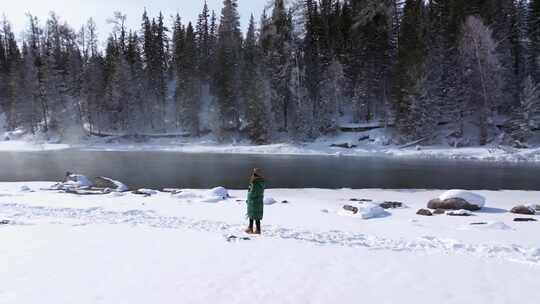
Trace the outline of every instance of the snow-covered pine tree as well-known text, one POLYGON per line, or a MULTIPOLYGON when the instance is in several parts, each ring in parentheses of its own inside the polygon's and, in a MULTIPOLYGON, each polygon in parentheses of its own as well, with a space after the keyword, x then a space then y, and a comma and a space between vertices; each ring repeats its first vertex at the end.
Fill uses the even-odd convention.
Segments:
POLYGON ((530 70, 528 71, 532 76, 535 82, 540 82, 540 0, 529 0, 528 21, 528 30, 529 52, 529 56, 528 65, 530 70))
POLYGON ((425 70, 426 84, 434 103, 436 104, 434 116, 438 116, 438 120, 442 122, 457 122, 455 125, 454 135, 460 138, 463 134, 463 125, 462 121, 464 108, 463 106, 465 97, 461 89, 462 83, 461 70, 459 67, 459 40, 463 19, 463 9, 459 7, 462 3, 458 1, 435 0, 430 0, 427 5, 426 23, 427 28, 425 38, 425 42, 427 57, 426 56, 425 70))
POLYGON ((490 125, 493 125, 494 112, 501 103, 501 99, 502 79, 499 73, 500 67, 496 49, 496 43, 493 38, 492 31, 478 16, 468 16, 463 27, 463 34, 460 48, 462 59, 463 75, 467 80, 468 86, 464 88, 468 94, 468 105, 469 109, 473 109, 475 118, 479 128, 479 145, 487 145, 490 125))
POLYGON ((320 135, 319 130, 319 121, 324 114, 325 109, 322 106, 321 94, 320 90, 323 71, 323 65, 321 62, 321 25, 321 18, 318 7, 317 1, 307 0, 305 12, 305 33, 303 49, 303 60, 305 72, 305 84, 308 95, 300 109, 303 113, 298 116, 303 118, 303 123, 306 124, 305 129, 306 130, 305 139, 315 139, 320 135), (305 109, 309 109, 307 112, 305 109))
MULTIPOLYGON (((222 131, 237 131, 239 127, 238 97, 239 91, 239 70, 241 58, 242 38, 241 34, 237 0, 224 0, 218 32, 216 67, 214 78, 214 88, 220 112, 220 122, 222 131)), ((222 140, 224 134, 219 134, 222 140)))
POLYGON ((145 10, 143 17, 142 27, 143 51, 143 61, 148 93, 147 100, 150 104, 149 109, 152 110, 148 113, 152 116, 150 128, 161 131, 165 131, 166 127, 165 115, 166 107, 168 58, 167 56, 168 50, 168 40, 167 35, 168 29, 165 27, 163 14, 160 12, 157 21, 154 19, 150 20, 145 10))
POLYGON ((264 144, 270 142, 270 123, 268 117, 266 102, 265 85, 261 71, 261 51, 256 36, 255 21, 252 14, 243 47, 242 88, 242 96, 244 103, 246 126, 248 135, 251 141, 256 144, 264 144))
POLYGON ((0 55, 0 81, 2 82, 0 85, 0 112, 3 111, 7 119, 7 125, 9 129, 14 129, 17 123, 16 119, 15 106, 17 100, 17 96, 23 88, 18 80, 18 75, 21 64, 21 54, 16 41, 14 34, 8 21, 5 18, 2 22, 2 29, 0 32, 0 55))
POLYGON ((205 0, 202 12, 199 14, 197 23, 196 28, 196 39, 198 51, 196 55, 198 58, 198 67, 201 79, 205 81, 209 80, 210 75, 211 59, 211 48, 210 25, 210 12, 206 1, 205 0))
POLYGON ((101 115, 101 110, 103 107, 103 103, 105 91, 104 59, 102 55, 98 50, 98 43, 97 28, 93 19, 89 19, 85 27, 84 26, 86 43, 85 58, 83 65, 81 93, 81 99, 83 118, 83 123, 86 123, 91 132, 100 132, 100 128, 102 124, 99 119, 101 115))
MULTIPOLYGON (((183 49, 177 45, 175 61, 177 65, 177 86, 176 101, 179 126, 184 130, 190 132, 192 136, 199 136, 200 89, 199 76, 197 73, 197 55, 196 35, 193 27, 190 21, 185 30, 185 36, 183 40, 183 49)), ((181 33, 176 34, 180 35, 181 33)))
MULTIPOLYGON (((312 17, 311 26, 314 27, 319 54, 319 82, 318 94, 319 98, 314 115, 314 136, 331 134, 337 130, 337 124, 339 116, 339 103, 342 99, 343 69, 341 62, 339 60, 339 50, 343 48, 338 45, 343 43, 336 20, 339 16, 339 2, 335 2, 330 0, 321 1, 319 13, 315 9, 312 17)), ((309 77, 309 72, 307 72, 305 77, 309 77)), ((304 39, 306 41, 307 35, 304 39)))
POLYGON ((517 64, 519 63, 519 58, 521 51, 521 46, 520 39, 516 17, 517 11, 515 0, 493 0, 487 1, 483 0, 481 4, 481 15, 484 23, 489 25, 493 34, 493 38, 496 42, 496 53, 499 60, 500 67, 499 72, 503 81, 503 85, 501 93, 503 94, 501 101, 500 108, 501 113, 509 114, 515 106, 519 104, 520 87, 522 81, 519 77, 517 64))
POLYGON ((129 72, 129 86, 130 90, 129 95, 129 99, 126 106, 126 124, 125 129, 128 133, 135 134, 144 127, 144 123, 145 103, 144 96, 145 88, 145 84, 142 59, 142 51, 140 47, 139 38, 136 32, 129 31, 128 40, 125 56, 129 72))
POLYGON ((394 92, 396 115, 396 124, 399 131, 402 135, 407 135, 416 136, 411 131, 411 127, 417 123, 414 120, 418 119, 417 115, 409 115, 412 110, 410 102, 414 101, 417 108, 421 106, 420 102, 427 100, 418 96, 426 95, 416 91, 419 90, 426 91, 425 87, 420 88, 419 86, 428 84, 424 76, 424 67, 426 54, 425 37, 424 13, 425 9, 423 0, 408 0, 405 2, 404 13, 400 28, 400 36, 397 61, 394 73, 394 92))
POLYGON ((17 126, 22 127, 33 134, 38 131, 40 119, 41 117, 39 109, 40 96, 39 91, 40 86, 38 76, 38 69, 36 65, 36 61, 35 54, 27 44, 23 42, 23 60, 19 74, 19 79, 21 83, 24 83, 24 90, 20 90, 16 101, 15 107, 17 126))
POLYGON ((280 131, 287 132, 289 128, 291 118, 290 115, 292 105, 291 98, 292 93, 290 87, 291 75, 293 67, 295 63, 292 38, 293 34, 292 22, 291 17, 288 13, 283 0, 275 0, 273 10, 270 19, 266 24, 262 26, 262 42, 265 59, 267 73, 271 88, 271 103, 274 120, 280 131))
POLYGON ((520 106, 515 109, 513 118, 510 122, 509 129, 511 137, 515 140, 518 145, 521 146, 527 142, 531 135, 532 129, 538 128, 540 125, 540 86, 536 84, 531 76, 528 76, 524 81, 522 87, 522 92, 520 98, 520 106))
MULTIPOLYGON (((424 75, 420 75, 414 87, 410 89, 404 97, 405 102, 408 104, 406 123, 401 125, 402 136, 408 141, 411 141, 431 138, 435 132, 437 123, 433 114, 436 106, 433 99, 429 94, 427 80, 424 75)), ((415 77, 418 77, 418 73, 414 73, 415 77)))
POLYGON ((384 115, 387 106, 390 70, 391 66, 391 35, 394 10, 393 1, 389 0, 352 0, 351 4, 354 23, 352 27, 352 45, 349 65, 346 70, 347 75, 352 85, 354 94, 353 99, 357 102, 352 104, 354 121, 369 121, 380 115, 384 115))

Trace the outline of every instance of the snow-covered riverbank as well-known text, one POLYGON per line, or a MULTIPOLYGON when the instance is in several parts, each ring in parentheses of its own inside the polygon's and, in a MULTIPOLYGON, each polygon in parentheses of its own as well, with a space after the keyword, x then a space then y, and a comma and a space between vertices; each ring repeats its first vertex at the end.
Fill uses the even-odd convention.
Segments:
POLYGON ((185 153, 208 153, 278 155, 317 155, 340 156, 378 156, 402 158, 455 160, 469 160, 503 162, 540 162, 540 148, 518 149, 501 146, 472 147, 464 148, 454 148, 438 146, 419 146, 404 148, 394 145, 360 144, 350 149, 330 146, 334 144, 341 144, 346 143, 351 145, 355 143, 347 138, 339 138, 337 139, 322 139, 313 143, 296 144, 292 143, 281 143, 257 146, 245 143, 227 144, 220 144, 213 140, 200 140, 192 142, 181 140, 162 139, 141 143, 127 142, 107 143, 102 140, 84 141, 76 144, 64 143, 52 143, 45 141, 28 141, 22 140, 0 141, 0 152, 30 152, 72 149, 77 149, 95 151, 161 151, 185 153))
POLYGON ((471 217, 452 217, 444 215, 429 217, 416 216, 416 211, 443 191, 411 190, 371 190, 269 189, 266 194, 278 202, 266 207, 262 236, 243 241, 225 239, 230 234, 240 235, 245 223, 245 191, 230 191, 231 198, 222 201, 215 199, 205 190, 188 190, 176 195, 162 192, 146 197, 129 193, 82 196, 38 190, 52 183, 0 183, 0 220, 8 220, 9 224, 0 226, 2 241, 0 252, 0 303, 166 303, 179 301, 187 303, 330 303, 380 302, 431 303, 537 303, 540 299, 536 289, 540 272, 540 222, 516 223, 508 210, 518 204, 539 202, 540 192, 514 191, 477 191, 487 198, 486 208, 471 217), (341 208, 352 199, 404 202, 409 208, 391 209, 387 216, 368 220, 344 214, 341 208), (471 222, 486 222, 487 225, 473 226, 471 222))

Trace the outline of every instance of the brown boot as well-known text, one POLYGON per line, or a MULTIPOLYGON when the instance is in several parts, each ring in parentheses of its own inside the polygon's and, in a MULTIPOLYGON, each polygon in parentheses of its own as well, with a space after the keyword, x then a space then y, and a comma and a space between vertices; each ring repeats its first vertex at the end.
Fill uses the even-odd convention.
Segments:
POLYGON ((254 233, 255 234, 256 234, 260 235, 261 233, 261 222, 260 220, 256 220, 256 229, 254 233))
POLYGON ((247 228, 245 231, 245 233, 249 234, 253 234, 254 233, 252 228, 247 228))

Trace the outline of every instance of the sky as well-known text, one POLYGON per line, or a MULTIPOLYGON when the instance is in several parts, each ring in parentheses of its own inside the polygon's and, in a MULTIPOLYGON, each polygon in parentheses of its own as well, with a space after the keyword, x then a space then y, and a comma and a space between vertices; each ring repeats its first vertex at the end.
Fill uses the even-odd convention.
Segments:
MULTIPOLYGON (((170 23, 171 19, 169 16, 179 13, 185 23, 189 21, 196 22, 196 18, 202 9, 205 0, 83 0, 2 0, 0 7, 0 14, 4 14, 11 23, 17 35, 27 28, 27 19, 25 14, 29 12, 38 17, 43 24, 50 11, 54 11, 73 28, 80 28, 92 16, 98 25, 100 41, 104 41, 110 32, 112 27, 107 23, 107 19, 113 16, 113 11, 120 11, 127 15, 127 21, 130 28, 139 30, 141 22, 141 17, 145 7, 148 11, 150 16, 157 16, 161 10, 170 23)), ((251 12, 258 18, 269 0, 239 0, 239 10, 242 20, 242 27, 246 30, 251 12)), ((214 9, 219 18, 223 0, 207 0, 210 10, 214 9)))

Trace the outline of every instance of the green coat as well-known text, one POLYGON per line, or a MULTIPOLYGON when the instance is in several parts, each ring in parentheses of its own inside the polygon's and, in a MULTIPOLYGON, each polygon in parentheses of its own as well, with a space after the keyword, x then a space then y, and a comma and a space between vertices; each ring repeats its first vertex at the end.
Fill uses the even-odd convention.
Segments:
POLYGON ((249 189, 247 202, 248 208, 248 212, 247 213, 249 218, 255 220, 263 220, 264 206, 263 202, 264 194, 265 183, 263 178, 257 178, 250 184, 249 189))

